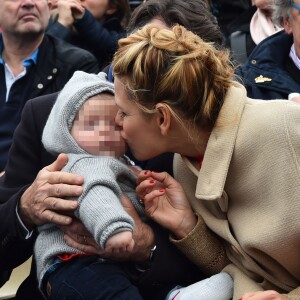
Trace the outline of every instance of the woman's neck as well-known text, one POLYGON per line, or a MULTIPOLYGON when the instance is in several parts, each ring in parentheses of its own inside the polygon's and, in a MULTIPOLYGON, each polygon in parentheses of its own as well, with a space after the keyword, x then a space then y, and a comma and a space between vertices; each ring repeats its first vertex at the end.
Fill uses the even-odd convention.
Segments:
POLYGON ((189 130, 189 132, 186 132, 188 131, 183 129, 179 132, 177 132, 173 139, 168 145, 172 145, 172 149, 170 149, 170 152, 178 153, 185 156, 192 157, 196 157, 203 156, 207 146, 208 141, 210 136, 210 132, 209 131, 201 130, 189 130))

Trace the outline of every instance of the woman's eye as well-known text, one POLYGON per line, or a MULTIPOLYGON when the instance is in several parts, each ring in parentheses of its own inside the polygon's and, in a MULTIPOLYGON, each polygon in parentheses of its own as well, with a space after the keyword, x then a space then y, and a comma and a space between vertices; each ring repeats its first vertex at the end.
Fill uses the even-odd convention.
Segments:
POLYGON ((120 111, 119 112, 119 116, 123 119, 126 115, 124 112, 120 111))

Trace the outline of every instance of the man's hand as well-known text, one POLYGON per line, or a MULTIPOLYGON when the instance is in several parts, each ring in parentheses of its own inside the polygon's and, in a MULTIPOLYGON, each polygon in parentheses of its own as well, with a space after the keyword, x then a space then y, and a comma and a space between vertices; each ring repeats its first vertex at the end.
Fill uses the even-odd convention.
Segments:
POLYGON ((72 220, 71 216, 77 207, 77 201, 65 200, 64 197, 77 197, 81 195, 82 191, 83 178, 81 176, 64 172, 61 172, 61 170, 68 160, 67 155, 63 154, 60 154, 55 162, 41 170, 32 184, 24 193, 21 198, 18 209, 18 213, 25 225, 29 228, 33 227, 35 225, 40 225, 49 222, 61 225, 71 224, 72 220))
POLYGON ((72 223, 69 225, 62 225, 58 227, 65 233, 64 238, 68 245, 81 251, 86 253, 93 254, 101 255, 103 252, 101 248, 96 242, 91 234, 79 220, 75 219, 74 219, 72 223))
POLYGON ((150 255, 151 249, 155 246, 155 241, 154 234, 150 226, 145 223, 143 223, 132 204, 130 200, 124 195, 122 195, 122 203, 124 208, 130 216, 134 219, 135 225, 133 234, 134 244, 133 250, 129 252, 115 253, 108 253, 106 252, 98 246, 93 238, 83 226, 81 223, 73 221, 72 225, 68 226, 60 227, 65 233, 65 239, 68 245, 75 248, 87 253, 96 254, 104 258, 108 258, 112 260, 121 261, 126 261, 143 262, 147 261, 150 255))

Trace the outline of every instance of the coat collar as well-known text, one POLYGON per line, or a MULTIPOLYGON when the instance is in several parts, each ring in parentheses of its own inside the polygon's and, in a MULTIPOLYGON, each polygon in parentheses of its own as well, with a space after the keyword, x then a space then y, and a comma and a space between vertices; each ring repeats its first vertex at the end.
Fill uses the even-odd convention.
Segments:
MULTIPOLYGON (((242 85, 235 83, 227 92, 224 103, 219 114, 216 124, 210 136, 204 157, 202 167, 199 173, 195 196, 200 199, 213 200, 220 198, 223 192, 227 175, 233 152, 241 118, 246 102, 247 97, 245 88, 242 85)), ((192 172, 195 173, 195 169, 190 162, 187 162, 188 158, 183 158, 192 172)))

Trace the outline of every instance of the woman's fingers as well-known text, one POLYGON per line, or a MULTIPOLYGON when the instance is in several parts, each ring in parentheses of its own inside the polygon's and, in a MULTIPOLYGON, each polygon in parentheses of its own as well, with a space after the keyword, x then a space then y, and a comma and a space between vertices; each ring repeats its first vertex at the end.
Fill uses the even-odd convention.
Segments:
POLYGON ((160 184, 153 179, 151 178, 140 182, 137 186, 136 188, 136 192, 138 196, 140 199, 144 199, 145 195, 146 195, 152 191, 153 189, 157 188, 157 184, 160 184))

